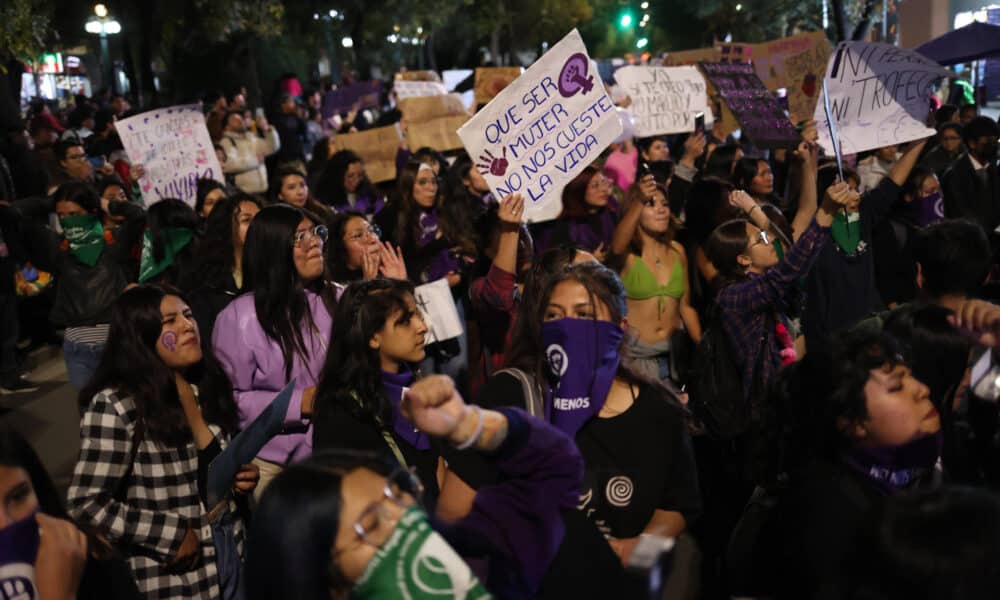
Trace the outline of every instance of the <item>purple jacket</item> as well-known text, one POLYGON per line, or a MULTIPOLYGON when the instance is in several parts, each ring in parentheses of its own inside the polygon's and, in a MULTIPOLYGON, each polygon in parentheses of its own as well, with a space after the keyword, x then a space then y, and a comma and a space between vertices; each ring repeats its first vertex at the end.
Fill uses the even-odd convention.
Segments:
MULTIPOLYGON (((278 343, 266 335, 258 321, 252 292, 237 297, 218 315, 213 332, 213 349, 223 368, 231 380, 238 409, 241 429, 252 422, 268 405, 286 384, 284 359, 278 343)), ((266 444, 258 456, 265 460, 280 464, 297 461, 309 456, 312 451, 312 427, 310 421, 301 419, 302 390, 316 385, 325 360, 332 320, 320 296, 306 291, 308 303, 318 332, 303 328, 303 335, 311 354, 307 365, 297 356, 293 359, 291 376, 296 379, 295 390, 289 404, 285 425, 286 429, 293 428, 297 432, 278 435, 266 444)))

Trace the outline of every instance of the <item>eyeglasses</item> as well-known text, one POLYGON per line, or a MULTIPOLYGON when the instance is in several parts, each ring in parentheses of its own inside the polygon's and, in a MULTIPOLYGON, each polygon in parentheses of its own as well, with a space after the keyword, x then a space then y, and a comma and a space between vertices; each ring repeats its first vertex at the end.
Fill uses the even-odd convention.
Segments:
POLYGON ((85 153, 80 153, 78 154, 67 154, 66 156, 66 160, 83 160, 87 157, 85 153))
POLYGON ((321 244, 325 243, 328 237, 328 228, 322 225, 318 225, 313 228, 296 232, 293 237, 293 246, 300 248, 309 243, 314 238, 318 238, 321 244))
POLYGON ((372 236, 376 239, 381 239, 382 231, 377 225, 371 224, 373 225, 368 225, 363 229, 355 233, 345 237, 345 241, 352 242, 356 242, 361 240, 368 236, 372 236))
MULTIPOLYGON (((424 488, 417 475, 414 467, 407 468, 399 467, 390 473, 383 488, 382 497, 370 504, 360 515, 352 528, 362 542, 378 548, 386 542, 393 529, 389 526, 397 521, 407 509, 422 498, 424 488)), ((337 555, 347 549, 337 550, 337 555)))
POLYGON ((757 235, 754 237, 756 238, 750 245, 751 248, 757 245, 761 244, 770 245, 771 242, 765 230, 759 230, 757 235))
POLYGON ((588 185, 589 188, 596 188, 603 187, 611 185, 611 181, 606 177, 602 175, 597 175, 592 178, 588 185))

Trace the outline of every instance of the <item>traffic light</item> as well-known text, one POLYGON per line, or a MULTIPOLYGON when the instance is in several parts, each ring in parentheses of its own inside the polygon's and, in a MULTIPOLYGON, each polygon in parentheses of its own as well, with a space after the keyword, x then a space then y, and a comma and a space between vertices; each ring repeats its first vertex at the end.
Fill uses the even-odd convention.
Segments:
POLYGON ((619 27, 622 29, 626 29, 631 27, 634 23, 634 19, 631 13, 626 11, 621 13, 618 20, 619 27))

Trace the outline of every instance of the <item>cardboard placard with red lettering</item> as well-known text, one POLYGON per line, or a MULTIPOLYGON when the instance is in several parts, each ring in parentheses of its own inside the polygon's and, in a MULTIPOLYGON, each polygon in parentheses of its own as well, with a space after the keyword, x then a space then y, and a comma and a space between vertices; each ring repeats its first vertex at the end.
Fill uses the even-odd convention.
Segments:
POLYGON ((486 104, 523 73, 524 69, 520 67, 480 67, 475 70, 475 105, 482 105, 486 104))
POLYGON ((375 183, 394 180, 396 176, 396 155, 402 139, 397 125, 370 129, 356 133, 342 134, 335 136, 333 142, 337 150, 351 150, 360 156, 364 162, 365 171, 369 179, 375 183))

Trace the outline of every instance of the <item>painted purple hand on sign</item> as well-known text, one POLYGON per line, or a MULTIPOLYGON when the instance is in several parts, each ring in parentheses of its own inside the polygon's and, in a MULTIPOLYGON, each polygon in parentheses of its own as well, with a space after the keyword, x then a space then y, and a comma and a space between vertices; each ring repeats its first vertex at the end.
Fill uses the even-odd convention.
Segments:
POLYGON ((590 63, 586 55, 582 53, 577 53, 570 56, 563 65, 558 81, 558 86, 560 94, 564 97, 568 98, 573 96, 582 89, 584 94, 589 93, 593 88, 593 75, 588 75, 590 63))

